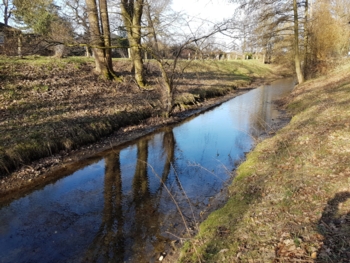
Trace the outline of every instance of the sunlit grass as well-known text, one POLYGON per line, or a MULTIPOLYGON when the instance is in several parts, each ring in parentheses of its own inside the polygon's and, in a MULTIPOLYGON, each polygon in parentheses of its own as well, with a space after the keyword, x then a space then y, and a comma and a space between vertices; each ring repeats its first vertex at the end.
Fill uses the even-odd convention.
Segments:
POLYGON ((199 262, 192 256, 192 246, 196 246, 204 262, 292 262, 296 261, 311 262, 317 259, 323 262, 340 262, 343 248, 348 251, 349 246, 342 241, 350 238, 350 229, 343 224, 332 229, 332 222, 350 215, 350 208, 343 205, 335 218, 328 218, 329 211, 338 209, 327 204, 343 200, 339 197, 350 192, 350 80, 347 65, 333 73, 305 83, 295 89, 290 100, 289 109, 294 115, 290 124, 277 133, 275 137, 268 139, 257 145, 256 149, 247 156, 247 160, 238 168, 235 179, 230 187, 230 198, 225 207, 211 214, 201 226, 198 236, 184 247, 181 262, 199 262), (227 235, 219 235, 222 228, 228 229, 227 235))
POLYGON ((244 74, 245 75, 254 74, 262 76, 266 76, 266 74, 271 74, 272 72, 271 67, 262 63, 260 60, 225 60, 221 61, 213 60, 195 60, 191 61, 180 61, 178 66, 182 67, 186 66, 186 72, 213 72, 231 74, 240 75, 244 74))

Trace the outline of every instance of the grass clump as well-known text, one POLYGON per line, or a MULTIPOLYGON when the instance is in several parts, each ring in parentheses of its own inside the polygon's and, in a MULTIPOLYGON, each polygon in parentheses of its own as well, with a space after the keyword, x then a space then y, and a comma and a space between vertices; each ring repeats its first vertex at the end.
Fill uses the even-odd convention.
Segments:
POLYGON ((199 235, 185 247, 180 262, 348 262, 350 247, 350 229, 348 225, 350 217, 350 98, 350 78, 346 68, 323 77, 305 83, 296 87, 289 99, 289 109, 293 116, 291 123, 278 132, 276 136, 260 143, 252 153, 248 154, 247 159, 237 170, 237 175, 229 189, 230 199, 224 207, 210 215, 200 227, 199 235), (195 258, 190 254, 194 252, 191 246, 195 246, 199 254, 195 258))

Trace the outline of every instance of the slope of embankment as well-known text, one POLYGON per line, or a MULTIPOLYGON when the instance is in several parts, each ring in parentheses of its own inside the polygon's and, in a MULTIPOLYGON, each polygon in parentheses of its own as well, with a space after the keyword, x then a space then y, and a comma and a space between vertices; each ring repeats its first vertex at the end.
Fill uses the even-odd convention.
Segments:
POLYGON ((350 258, 350 76, 350 64, 324 76, 298 85, 287 100, 288 109, 292 116, 291 122, 274 136, 258 144, 254 151, 247 155, 247 159, 239 168, 229 191, 230 198, 223 208, 211 214, 207 220, 201 224, 199 234, 183 248, 182 262, 349 262, 350 258))
MULTIPOLYGON (((123 82, 104 81, 93 74, 94 60, 82 57, 71 57, 60 59, 41 57, 26 57, 22 59, 14 58, 0 57, 0 197, 25 185, 36 185, 52 167, 80 157, 73 152, 85 145, 91 153, 82 153, 82 159, 102 147, 108 147, 122 139, 129 140, 143 133, 134 133, 131 137, 129 132, 137 130, 146 131, 151 126, 162 125, 182 119, 177 117, 166 119, 157 117, 163 106, 164 90, 161 75, 155 63, 151 59, 144 64, 148 89, 139 89, 132 77, 132 61, 125 59, 117 59, 113 61, 115 71, 122 76, 123 82), (97 146, 91 144, 111 135, 115 136, 97 146)), ((271 67, 259 61, 186 61, 178 62, 174 81, 175 89, 175 112, 179 113, 189 109, 198 109, 211 103, 211 98, 235 95, 244 90, 253 82, 263 78, 277 78, 271 67)))

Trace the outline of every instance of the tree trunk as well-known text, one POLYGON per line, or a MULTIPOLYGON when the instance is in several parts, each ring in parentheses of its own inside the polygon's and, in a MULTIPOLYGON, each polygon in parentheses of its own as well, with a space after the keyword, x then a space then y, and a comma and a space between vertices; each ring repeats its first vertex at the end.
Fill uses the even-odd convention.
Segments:
POLYGON ((125 25, 130 45, 131 55, 133 61, 135 78, 139 87, 144 88, 145 86, 144 76, 143 63, 141 51, 142 51, 141 46, 141 19, 143 11, 144 0, 121 0, 121 8, 123 20, 125 25))
POLYGON ((139 40, 140 41, 132 39, 134 40, 129 41, 131 45, 131 49, 130 47, 131 53, 131 57, 133 61, 134 74, 135 78, 136 81, 139 86, 139 87, 143 88, 145 87, 144 78, 143 61, 141 51, 141 39, 139 40))
POLYGON ((105 0, 99 0, 100 6, 100 16, 102 28, 102 33, 104 42, 104 46, 106 47, 104 50, 104 54, 107 66, 109 70, 113 72, 112 58, 111 53, 111 46, 110 29, 108 13, 107 5, 107 1, 105 0))
POLYGON ((146 16, 148 24, 148 28, 150 37, 150 42, 154 42, 152 44, 153 51, 152 49, 152 56, 157 60, 162 76, 163 82, 164 80, 165 90, 166 96, 164 106, 164 112, 161 114, 165 117, 168 118, 172 109, 173 101, 173 88, 172 81, 169 77, 162 63, 162 59, 160 56, 160 52, 156 33, 153 22, 151 16, 151 9, 150 5, 148 1, 146 1, 146 16))
POLYGON ((293 0, 294 21, 294 40, 295 58, 294 56, 296 74, 297 74, 298 83, 300 84, 304 82, 304 77, 302 71, 300 62, 299 39, 299 31, 298 16, 298 12, 297 1, 295 0, 293 0))
MULTIPOLYGON (((107 58, 105 54, 106 46, 100 30, 100 26, 97 7, 96 0, 85 0, 86 2, 88 16, 90 27, 90 31, 91 43, 93 51, 95 62, 96 68, 95 66, 95 71, 104 79, 116 79, 116 77, 111 66, 112 65, 108 65, 107 58)), ((105 35, 109 35, 109 26, 103 30, 106 30, 105 35)), ((103 21, 108 24, 108 19, 107 21, 103 21)), ((101 0, 102 2, 107 0, 101 0)))
POLYGON ((159 48, 158 41, 154 25, 152 20, 151 13, 151 9, 150 4, 147 0, 146 3, 146 16, 148 25, 149 35, 149 40, 152 44, 153 52, 157 53, 154 55, 159 56, 159 48))
POLYGON ((164 117, 168 118, 172 109, 173 101, 173 86, 171 78, 170 80, 167 73, 160 59, 157 59, 161 72, 164 83, 166 87, 166 91, 165 108, 165 112, 161 115, 164 115, 164 117))
POLYGON ((11 17, 12 13, 9 2, 9 0, 4 0, 2 1, 3 3, 3 12, 4 24, 7 25, 8 25, 9 18, 11 17))
POLYGON ((90 57, 89 47, 87 46, 85 46, 85 55, 86 57, 90 57))
POLYGON ((307 78, 308 74, 308 58, 309 60, 308 54, 309 36, 308 27, 309 7, 308 0, 305 0, 305 8, 304 29, 304 78, 308 79, 307 78))
POLYGON ((22 52, 23 40, 23 36, 21 32, 18 36, 18 55, 21 59, 23 57, 22 52))

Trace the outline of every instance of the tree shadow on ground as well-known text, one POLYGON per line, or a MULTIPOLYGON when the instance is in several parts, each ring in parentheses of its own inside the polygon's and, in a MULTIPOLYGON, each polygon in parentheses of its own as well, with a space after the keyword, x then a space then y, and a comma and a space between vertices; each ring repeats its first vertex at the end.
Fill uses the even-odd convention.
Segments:
POLYGON ((322 246, 318 252, 318 256, 316 262, 335 262, 339 263, 346 262, 350 262, 350 211, 349 207, 350 201, 350 192, 340 192, 335 195, 333 199, 329 200, 324 210, 321 218, 318 223, 318 232, 324 236, 324 241, 322 246))

